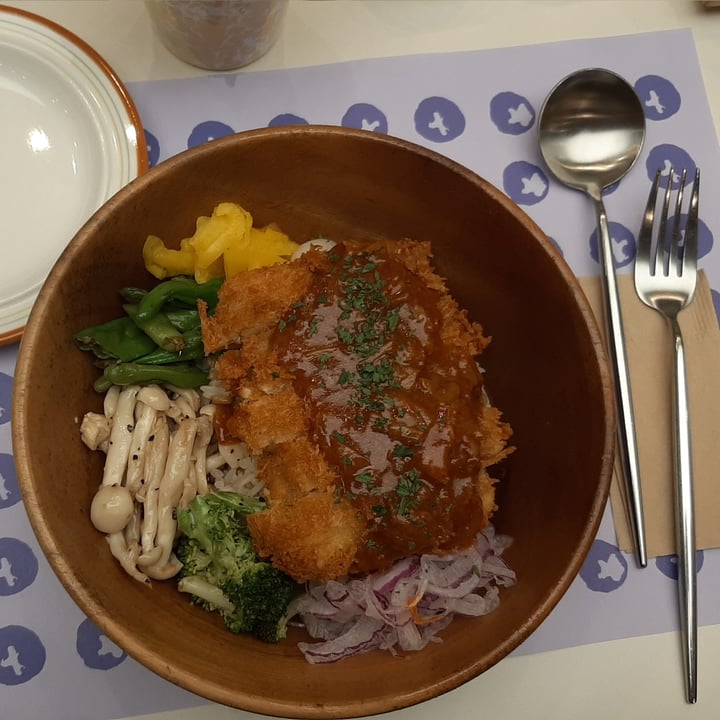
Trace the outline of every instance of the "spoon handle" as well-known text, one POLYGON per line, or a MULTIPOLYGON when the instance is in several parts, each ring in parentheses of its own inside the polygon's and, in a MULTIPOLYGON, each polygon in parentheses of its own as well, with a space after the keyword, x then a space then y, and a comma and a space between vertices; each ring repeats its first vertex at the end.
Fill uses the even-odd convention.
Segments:
POLYGON ((640 567, 647 567, 647 554, 645 538, 645 528, 632 397, 624 337, 624 333, 611 240, 604 204, 600 198, 594 198, 598 225, 598 239, 605 319, 609 349, 615 383, 616 404, 618 413, 618 447, 626 498, 629 522, 634 543, 636 560, 640 567))

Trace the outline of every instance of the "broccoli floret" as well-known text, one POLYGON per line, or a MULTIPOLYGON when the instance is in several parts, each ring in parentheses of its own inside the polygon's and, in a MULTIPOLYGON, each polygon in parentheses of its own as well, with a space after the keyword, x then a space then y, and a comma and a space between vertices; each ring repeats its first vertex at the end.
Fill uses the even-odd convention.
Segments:
POLYGON ((196 496, 186 509, 178 511, 177 519, 179 528, 183 534, 197 542, 203 550, 215 559, 229 555, 242 558, 252 547, 247 534, 247 516, 265 509, 266 504, 258 498, 242 496, 232 492, 214 492, 196 496))
POLYGON ((224 583, 220 588, 236 609, 231 618, 226 618, 226 624, 229 620, 240 628, 239 632, 249 632, 265 642, 276 642, 286 637, 289 607, 292 601, 299 594, 300 587, 293 579, 267 562, 258 561, 247 565, 239 576, 224 583))
POLYGON ((257 623, 252 633, 259 639, 267 643, 273 643, 278 642, 287 636, 287 629, 289 621, 297 614, 298 596, 299 589, 296 589, 294 598, 289 603, 285 612, 279 619, 266 619, 257 623))
POLYGON ((229 492, 218 492, 195 497, 186 510, 178 510, 178 527, 182 534, 176 548, 176 555, 182 564, 178 586, 180 590, 191 594, 193 601, 207 610, 220 612, 228 628, 234 633, 250 633, 266 642, 276 642, 286 636, 288 620, 295 614, 292 601, 299 595, 301 588, 294 580, 256 555, 247 528, 247 516, 266 507, 264 501, 229 492))
POLYGON ((179 579, 178 588, 182 591, 190 594, 193 603, 198 605, 207 611, 211 612, 216 610, 222 613, 230 613, 234 611, 234 606, 219 587, 210 583, 201 575, 189 575, 179 579))
POLYGON ((211 562, 211 556, 202 550, 199 544, 195 541, 183 535, 179 539, 175 549, 175 553, 178 559, 182 564, 182 568, 179 574, 180 578, 187 576, 191 576, 198 575, 206 571, 211 562))

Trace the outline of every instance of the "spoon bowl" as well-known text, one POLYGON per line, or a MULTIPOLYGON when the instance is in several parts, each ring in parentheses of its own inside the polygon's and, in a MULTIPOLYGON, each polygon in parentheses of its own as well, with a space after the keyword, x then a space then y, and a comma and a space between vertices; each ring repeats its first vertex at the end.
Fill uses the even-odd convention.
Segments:
POLYGON ((564 184, 585 192, 594 202, 597 217, 598 239, 607 341, 613 372, 618 422, 618 452, 625 488, 631 532, 634 541, 636 560, 640 567, 647 566, 647 557, 639 464, 630 381, 625 346, 624 333, 612 244, 607 217, 602 198, 602 191, 625 176, 635 163, 641 151, 645 134, 645 120, 643 106, 633 89, 622 77, 606 69, 591 68, 578 71, 566 77, 551 90, 541 110, 538 126, 540 152, 551 172, 564 184))
POLYGON ((645 119, 642 104, 631 86, 621 77, 610 71, 602 69, 586 69, 568 76, 551 91, 541 111, 539 123, 540 149, 544 160, 554 175, 565 184, 586 192, 597 199, 603 189, 617 182, 631 169, 641 150, 645 133, 645 119))

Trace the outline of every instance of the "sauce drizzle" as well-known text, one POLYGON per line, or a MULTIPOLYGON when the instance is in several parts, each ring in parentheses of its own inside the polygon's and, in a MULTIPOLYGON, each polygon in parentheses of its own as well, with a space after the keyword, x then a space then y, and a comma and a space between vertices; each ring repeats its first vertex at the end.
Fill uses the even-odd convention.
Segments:
POLYGON ((294 389, 310 408, 310 435, 340 479, 337 498, 346 498, 367 524, 366 539, 355 560, 354 573, 390 566, 396 559, 434 548, 449 551, 468 547, 487 523, 477 479, 482 470, 480 421, 484 406, 483 376, 469 350, 458 343, 444 343, 442 336, 441 291, 425 283, 396 256, 380 247, 352 253, 339 244, 330 251, 331 271, 315 277, 306 296, 287 309, 269 339, 284 369, 292 374, 294 389))

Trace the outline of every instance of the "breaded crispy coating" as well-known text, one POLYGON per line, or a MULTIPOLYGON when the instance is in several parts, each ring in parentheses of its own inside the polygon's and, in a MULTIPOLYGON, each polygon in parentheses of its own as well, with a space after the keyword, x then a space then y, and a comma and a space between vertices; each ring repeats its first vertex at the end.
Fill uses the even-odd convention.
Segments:
POLYGON ((298 498, 311 493, 335 488, 337 480, 336 474, 332 472, 316 444, 312 443, 304 433, 290 441, 279 444, 266 450, 260 457, 258 471, 266 486, 266 496, 271 506, 280 503, 291 504, 298 498), (292 473, 287 471, 292 467, 292 473))
POLYGON ((208 316, 206 307, 201 307, 203 338, 206 353, 211 353, 241 344, 243 338, 266 332, 278 322, 287 308, 306 294, 315 274, 327 269, 328 263, 324 253, 308 253, 299 261, 258 268, 240 273, 224 283, 219 292, 219 303, 213 317, 208 316))
POLYGON ((244 441, 258 462, 258 473, 264 482, 268 509, 247 519, 257 552, 299 581, 324 580, 386 568, 400 557, 427 552, 441 554, 468 548, 495 512, 495 482, 488 470, 509 454, 510 427, 487 399, 477 359, 489 341, 449 294, 442 279, 432 270, 430 245, 408 241, 363 244, 348 242, 327 251, 316 249, 289 263, 240 273, 224 284, 215 315, 201 314, 206 352, 219 352, 212 374, 232 395, 232 406, 223 415, 223 436, 244 441))
POLYGON ((291 503, 283 502, 273 503, 269 510, 252 515, 248 519, 256 550, 260 556, 272 556, 273 564, 294 577, 299 581, 314 579, 319 576, 325 578, 338 578, 348 574, 364 528, 353 509, 347 502, 338 503, 336 495, 331 487, 323 491, 314 491, 298 497, 291 503))

